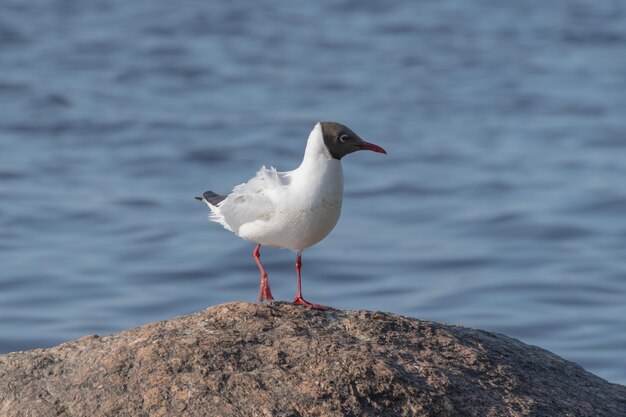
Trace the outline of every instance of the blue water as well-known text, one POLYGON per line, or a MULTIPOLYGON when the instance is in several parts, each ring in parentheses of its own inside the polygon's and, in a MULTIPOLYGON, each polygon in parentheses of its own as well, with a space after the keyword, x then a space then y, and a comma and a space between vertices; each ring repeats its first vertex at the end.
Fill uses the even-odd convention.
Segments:
MULTIPOLYGON (((235 300, 254 301, 258 293, 258 273, 251 254, 253 246, 207 220, 207 209, 192 197, 208 189, 224 193, 250 177, 263 163, 286 171, 299 165, 308 133, 318 119, 344 122, 363 137, 386 148, 389 156, 363 152, 345 158, 345 200, 341 221, 329 237, 303 254, 304 294, 309 300, 339 308, 385 310, 425 319, 455 323, 501 332, 550 350, 611 381, 626 384, 626 7, 625 1, 419 1, 221 2, 0 0, 0 352, 48 346, 90 333, 104 334, 235 300)), ((262 253, 275 297, 289 300, 295 295, 294 253, 267 248, 262 253)))

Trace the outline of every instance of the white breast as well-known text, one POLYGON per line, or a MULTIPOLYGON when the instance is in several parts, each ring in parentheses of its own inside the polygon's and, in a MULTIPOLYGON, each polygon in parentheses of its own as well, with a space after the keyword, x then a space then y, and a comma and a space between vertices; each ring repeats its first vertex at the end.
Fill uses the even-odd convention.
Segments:
POLYGON ((327 236, 336 225, 340 215, 343 196, 343 175, 341 162, 331 157, 323 142, 321 128, 318 124, 312 131, 308 141, 303 162, 297 169, 283 174, 288 178, 287 185, 273 189, 269 195, 274 204, 274 209, 271 216, 244 224, 239 229, 237 234, 245 239, 265 245, 285 248, 293 250, 301 250, 317 243, 327 236))

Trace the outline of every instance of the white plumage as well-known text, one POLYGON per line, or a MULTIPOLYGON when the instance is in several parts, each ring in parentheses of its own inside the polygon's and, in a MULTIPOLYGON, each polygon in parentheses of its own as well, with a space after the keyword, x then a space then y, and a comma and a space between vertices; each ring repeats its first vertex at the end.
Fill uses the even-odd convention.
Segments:
POLYGON ((326 237, 336 225, 341 211, 343 195, 343 176, 341 157, 359 150, 370 150, 381 153, 386 153, 382 148, 364 141, 346 126, 332 122, 321 122, 316 124, 308 139, 303 160, 297 169, 280 173, 273 167, 269 169, 262 167, 252 179, 235 187, 229 195, 221 196, 211 191, 205 192, 203 197, 195 197, 205 202, 211 210, 209 219, 220 224, 240 237, 257 244, 253 255, 261 273, 259 301, 273 300, 266 273, 260 261, 260 246, 265 245, 297 251, 296 267, 298 279, 298 291, 293 303, 324 309, 321 305, 310 303, 302 298, 301 285, 301 254, 304 249, 316 244, 326 237))
POLYGON ((343 175, 341 161, 332 158, 323 142, 322 129, 318 122, 309 136, 303 161, 297 169, 286 172, 278 172, 273 167, 269 169, 262 167, 252 179, 235 187, 231 193, 218 205, 214 205, 205 200, 211 209, 210 220, 220 223, 228 230, 247 240, 258 244, 300 251, 317 243, 327 236, 336 225, 340 215, 343 195, 343 175))

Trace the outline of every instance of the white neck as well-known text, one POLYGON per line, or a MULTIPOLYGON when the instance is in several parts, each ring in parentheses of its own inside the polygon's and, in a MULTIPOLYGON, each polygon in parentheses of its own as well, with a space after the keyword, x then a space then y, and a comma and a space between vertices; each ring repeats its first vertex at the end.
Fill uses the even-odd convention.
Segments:
POLYGON ((301 169, 310 165, 315 166, 319 166, 320 163, 333 159, 328 149, 324 143, 322 129, 320 123, 316 123, 308 138, 303 160, 299 169, 301 169))
POLYGON ((333 195, 342 195, 343 191, 343 175, 341 162, 339 160, 332 158, 328 149, 324 143, 321 125, 317 123, 310 134, 308 139, 307 144, 301 165, 293 172, 295 180, 311 184, 315 184, 319 186, 323 183, 333 195))

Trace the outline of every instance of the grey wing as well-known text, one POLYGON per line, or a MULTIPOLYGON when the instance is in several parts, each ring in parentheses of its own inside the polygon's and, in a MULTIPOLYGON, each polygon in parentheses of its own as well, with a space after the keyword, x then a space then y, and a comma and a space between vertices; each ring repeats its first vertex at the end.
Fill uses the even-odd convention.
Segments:
POLYGON ((276 199, 277 189, 283 186, 284 182, 281 175, 274 169, 266 169, 264 166, 253 178, 246 183, 236 186, 233 190, 218 206, 219 214, 233 231, 238 232, 239 228, 244 224, 260 220, 267 221, 274 215, 276 207, 276 199))

